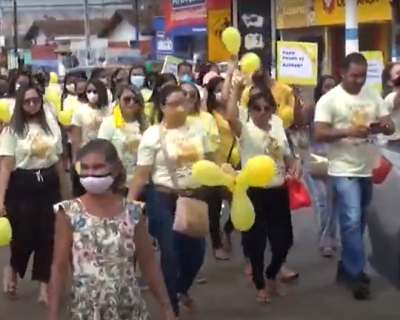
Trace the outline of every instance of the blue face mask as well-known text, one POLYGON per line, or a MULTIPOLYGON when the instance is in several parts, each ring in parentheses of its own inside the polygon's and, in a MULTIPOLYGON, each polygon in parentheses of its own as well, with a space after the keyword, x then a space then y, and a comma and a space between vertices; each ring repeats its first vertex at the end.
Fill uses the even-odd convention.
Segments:
POLYGON ((130 78, 130 82, 135 86, 140 89, 144 86, 144 83, 145 77, 141 75, 131 75, 130 78))
POLYGON ((192 82, 193 80, 191 76, 187 74, 184 74, 180 79, 181 82, 192 82))

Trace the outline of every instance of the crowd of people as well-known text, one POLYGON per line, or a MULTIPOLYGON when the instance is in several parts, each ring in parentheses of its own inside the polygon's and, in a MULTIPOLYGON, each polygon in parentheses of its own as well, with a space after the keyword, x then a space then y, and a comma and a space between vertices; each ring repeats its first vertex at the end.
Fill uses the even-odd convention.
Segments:
POLYGON ((9 263, 4 271, 3 286, 5 294, 12 300, 18 296, 18 277, 24 278, 30 256, 34 254, 32 280, 40 282, 39 301, 49 306, 49 320, 57 320, 62 307, 61 299, 71 272, 70 319, 103 319, 140 320, 150 318, 135 275, 138 263, 145 282, 153 294, 165 319, 178 320, 181 306, 196 310, 196 302, 189 289, 196 281, 204 282, 201 272, 207 248, 205 237, 191 237, 174 230, 174 217, 178 199, 183 196, 201 200, 208 205, 211 250, 216 260, 229 260, 234 226, 229 218, 225 225, 220 224, 221 206, 232 199, 226 187, 201 187, 191 176, 192 165, 203 159, 238 170, 257 155, 268 155, 276 163, 276 175, 270 183, 262 188, 251 187, 246 191, 255 209, 255 221, 252 227, 241 234, 245 274, 254 285, 258 303, 270 303, 269 294, 283 295, 283 283, 296 281, 299 275, 285 264, 293 242, 290 200, 286 178, 300 179, 306 185, 319 223, 318 246, 323 257, 332 257, 340 250, 336 281, 346 284, 356 299, 370 299, 370 278, 364 271, 366 263, 363 235, 365 227, 365 210, 371 199, 373 188, 371 176, 376 157, 369 145, 371 135, 383 137, 391 143, 398 141, 396 115, 400 99, 396 90, 400 83, 400 64, 389 64, 382 75, 387 99, 366 86, 367 61, 360 53, 352 53, 342 61, 340 82, 331 75, 322 75, 315 89, 313 103, 303 101, 298 89, 279 82, 270 76, 270 70, 266 65, 253 75, 242 75, 236 59, 230 61, 224 78, 215 64, 208 63, 195 70, 189 62, 178 64, 177 74, 149 72, 141 66, 117 70, 109 77, 95 71, 88 80, 85 75, 66 75, 60 85, 55 74, 14 71, 0 79, 1 101, 7 101, 11 118, 10 123, 3 123, 0 138, 0 215, 8 216, 13 232, 9 263), (328 172, 316 173, 311 171, 313 154, 328 158, 328 172), (290 108, 292 115, 290 123, 280 117, 281 108, 290 108), (60 120, 59 112, 71 110, 70 124, 60 120), (272 258, 266 266, 264 254, 268 244, 272 258), (155 258, 155 246, 160 252, 160 261, 155 258), (54 92, 58 92, 58 101, 54 101, 54 92))

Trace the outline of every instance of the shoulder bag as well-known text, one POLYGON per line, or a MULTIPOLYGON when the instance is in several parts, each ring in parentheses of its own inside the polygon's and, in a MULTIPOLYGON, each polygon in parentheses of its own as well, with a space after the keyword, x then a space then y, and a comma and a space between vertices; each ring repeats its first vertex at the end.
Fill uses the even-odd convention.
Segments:
MULTIPOLYGON (((208 206, 205 202, 190 197, 178 195, 178 198, 176 202, 175 217, 174 216, 173 230, 191 237, 205 237, 209 231, 209 225, 208 206)), ((179 192, 180 189, 178 180, 176 174, 176 167, 175 169, 169 156, 167 148, 164 128, 160 123, 159 127, 160 141, 161 147, 166 163, 169 174, 175 189, 179 192)))

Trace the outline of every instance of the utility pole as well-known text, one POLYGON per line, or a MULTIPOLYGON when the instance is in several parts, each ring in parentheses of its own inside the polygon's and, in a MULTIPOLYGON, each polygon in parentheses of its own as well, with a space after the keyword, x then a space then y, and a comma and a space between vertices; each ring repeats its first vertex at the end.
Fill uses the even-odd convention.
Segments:
POLYGON ((90 56, 91 54, 91 49, 90 38, 91 34, 90 29, 90 22, 89 5, 88 0, 84 0, 84 21, 85 41, 85 62, 86 66, 89 66, 91 58, 90 56))
POLYGON ((391 61, 394 62, 398 62, 398 52, 397 45, 398 47, 397 38, 400 30, 400 11, 399 13, 400 5, 400 1, 398 0, 390 0, 390 2, 392 13, 392 17, 391 30, 392 28, 391 37, 391 61))
POLYGON ((133 0, 133 9, 135 17, 136 22, 135 31, 135 40, 134 47, 135 49, 139 49, 140 28, 140 1, 138 0, 133 0))
POLYGON ((18 23, 17 4, 17 0, 13 0, 13 29, 14 33, 13 37, 14 47, 14 57, 18 64, 18 69, 20 68, 20 64, 19 60, 18 51, 19 46, 18 43, 18 23))

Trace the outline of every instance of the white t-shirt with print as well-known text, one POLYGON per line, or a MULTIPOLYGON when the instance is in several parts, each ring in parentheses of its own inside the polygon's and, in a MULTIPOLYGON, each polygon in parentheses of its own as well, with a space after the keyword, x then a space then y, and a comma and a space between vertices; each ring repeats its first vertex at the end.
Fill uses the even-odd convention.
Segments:
POLYGON ((12 132, 11 127, 6 127, 0 136, 0 156, 15 156, 15 168, 18 168, 31 170, 48 168, 58 162, 59 158, 62 153, 62 145, 61 130, 55 121, 48 121, 48 125, 50 129, 51 133, 46 133, 38 123, 29 123, 27 129, 25 136, 19 136, 12 132))
POLYGON ((400 110, 395 111, 393 110, 394 106, 394 100, 396 96, 397 92, 392 92, 386 96, 384 100, 387 102, 389 110, 391 114, 391 117, 395 125, 395 133, 389 136, 387 136, 381 137, 385 140, 400 140, 400 110))
MULTIPOLYGON (((363 123, 368 126, 371 123, 376 121, 381 117, 389 115, 389 111, 387 105, 379 94, 366 86, 364 86, 358 95, 351 95, 344 90, 340 84, 333 89, 321 97, 316 106, 314 122, 330 123, 334 128, 341 129, 346 129, 352 126, 355 114, 362 112, 363 123)), ((332 176, 341 176, 360 177, 371 176, 376 156, 373 149, 366 139, 346 138, 335 142, 327 144, 327 157, 329 161, 328 174, 332 176)))
POLYGON ((249 121, 243 124, 241 135, 239 139, 241 162, 243 168, 249 159, 261 155, 267 155, 274 159, 276 163, 277 174, 274 178, 266 187, 268 188, 282 186, 285 182, 285 169, 284 156, 290 156, 290 151, 285 131, 282 120, 276 115, 272 115, 270 122, 271 127, 268 132, 258 127, 251 121, 249 121))
POLYGON ((88 142, 98 137, 98 132, 103 119, 111 115, 111 107, 106 107, 102 109, 96 109, 92 108, 87 104, 82 104, 74 110, 71 121, 71 125, 78 127, 82 129, 82 146, 88 142))
POLYGON ((160 185, 175 189, 177 188, 172 181, 168 167, 169 165, 174 173, 179 184, 178 189, 194 188, 199 186, 191 176, 191 172, 193 164, 200 160, 204 159, 206 154, 211 152, 207 135, 202 125, 190 125, 189 122, 182 127, 175 129, 163 129, 168 157, 168 163, 161 147, 160 132, 159 125, 154 125, 148 128, 144 133, 139 146, 137 165, 142 166, 153 166, 152 176, 152 180, 155 185, 160 185))
POLYGON ((126 184, 128 185, 131 181, 133 177, 136 166, 137 160, 137 153, 142 134, 140 130, 140 125, 138 121, 128 123, 127 122, 123 128, 116 128, 115 123, 113 116, 109 116, 103 120, 98 133, 98 138, 109 140, 114 145, 118 152, 120 158, 125 169, 127 173, 127 177, 126 184))

